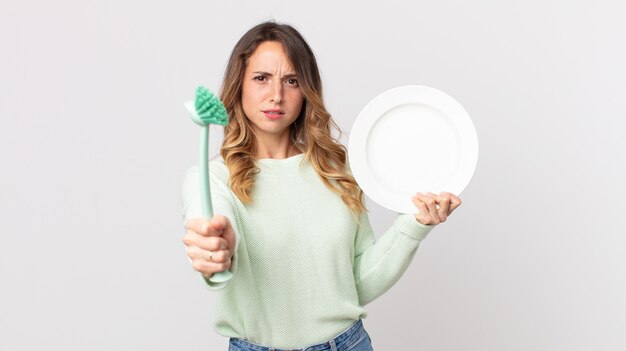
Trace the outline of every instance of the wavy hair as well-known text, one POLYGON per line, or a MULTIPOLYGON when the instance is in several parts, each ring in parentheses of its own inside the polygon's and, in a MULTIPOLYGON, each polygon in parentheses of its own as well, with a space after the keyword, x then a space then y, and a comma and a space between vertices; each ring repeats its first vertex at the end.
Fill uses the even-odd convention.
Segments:
POLYGON ((303 105, 300 114, 290 127, 290 141, 304 152, 304 159, 310 162, 326 186, 341 197, 355 217, 366 210, 363 199, 363 193, 353 177, 346 172, 346 147, 331 135, 334 129, 341 135, 341 131, 325 108, 322 96, 322 83, 314 53, 298 31, 289 25, 269 21, 255 26, 243 35, 233 49, 226 68, 220 94, 229 116, 229 120, 224 130, 224 140, 221 150, 221 154, 230 174, 229 186, 242 202, 248 205, 252 200, 252 191, 255 181, 255 175, 260 172, 256 162, 256 140, 249 121, 244 114, 242 103, 242 89, 244 73, 249 59, 260 44, 266 41, 275 41, 281 43, 296 72, 299 85, 304 97, 303 105))

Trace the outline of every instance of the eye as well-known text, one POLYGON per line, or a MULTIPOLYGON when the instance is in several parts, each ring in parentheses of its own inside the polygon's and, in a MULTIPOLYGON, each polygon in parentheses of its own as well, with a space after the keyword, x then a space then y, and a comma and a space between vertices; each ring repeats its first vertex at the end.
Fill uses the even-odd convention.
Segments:
POLYGON ((266 80, 266 77, 263 75, 258 75, 260 76, 256 76, 252 79, 259 81, 261 81, 261 82, 266 80))
POLYGON ((294 78, 290 78, 286 80, 287 84, 294 86, 298 86, 298 80, 294 78))

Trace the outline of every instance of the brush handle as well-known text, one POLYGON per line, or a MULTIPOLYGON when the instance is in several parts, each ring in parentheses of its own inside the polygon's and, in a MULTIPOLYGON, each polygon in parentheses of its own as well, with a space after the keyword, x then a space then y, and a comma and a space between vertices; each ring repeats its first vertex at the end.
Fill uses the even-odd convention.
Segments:
MULTIPOLYGON (((201 128, 200 159, 199 165, 201 201, 203 216, 209 220, 213 218, 213 210, 210 196, 208 150, 209 130, 209 125, 206 125, 201 128)), ((221 283, 231 280, 233 275, 230 271, 221 271, 213 274, 208 280, 214 283, 221 283)))
POLYGON ((200 176, 200 183, 201 197, 202 213, 204 217, 210 220, 213 216, 212 202, 210 196, 209 173, 208 148, 209 130, 209 126, 207 124, 201 128, 200 158, 199 166, 200 176))

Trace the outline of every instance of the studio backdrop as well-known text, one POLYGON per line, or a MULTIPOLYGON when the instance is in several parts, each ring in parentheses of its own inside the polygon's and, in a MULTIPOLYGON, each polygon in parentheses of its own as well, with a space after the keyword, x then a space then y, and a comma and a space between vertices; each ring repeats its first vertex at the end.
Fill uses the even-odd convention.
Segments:
MULTIPOLYGON (((227 350, 227 340, 211 330, 215 294, 207 290, 185 257, 180 189, 185 170, 197 162, 198 127, 191 122, 182 103, 191 99, 198 84, 217 92, 229 54, 238 38, 255 24, 272 19, 295 26, 314 49, 321 70, 326 106, 344 132, 340 140, 347 144, 353 122, 366 103, 387 89, 409 84, 428 85, 452 95, 466 109, 475 124, 480 146, 478 166, 469 187, 461 194, 463 205, 443 224, 434 229, 422 243, 407 272, 389 292, 367 306, 369 314, 364 322, 376 350, 397 350, 397 345, 414 345, 414 350, 626 350, 626 237, 623 222, 626 170, 626 65, 626 3, 622 1, 387 1, 378 3, 329 1, 300 2, 286 1, 0 1, 0 350, 227 350)), ((382 235, 396 215, 368 199, 369 214, 377 236, 382 235)), ((212 151, 219 147, 222 127, 212 127, 212 151)), ((420 154, 429 150, 417 150, 410 162, 420 162, 420 154)))

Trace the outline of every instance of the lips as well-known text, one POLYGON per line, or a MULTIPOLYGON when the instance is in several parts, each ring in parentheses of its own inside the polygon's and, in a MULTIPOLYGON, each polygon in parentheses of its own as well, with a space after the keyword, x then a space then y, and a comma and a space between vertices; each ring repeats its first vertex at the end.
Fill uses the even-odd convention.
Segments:
POLYGON ((284 112, 279 109, 271 109, 267 110, 264 110, 262 111, 266 116, 267 117, 271 119, 277 119, 284 115, 284 112))

